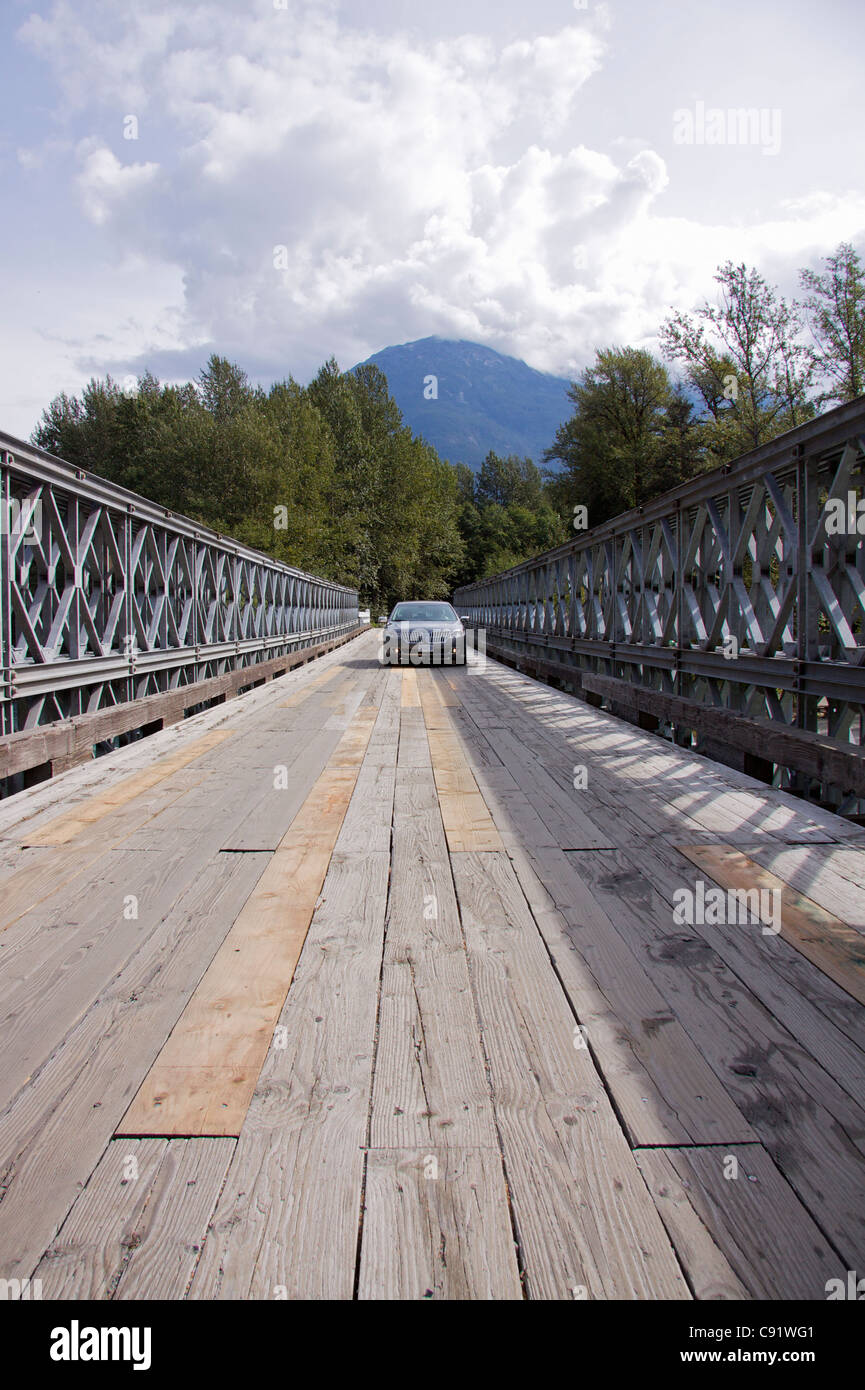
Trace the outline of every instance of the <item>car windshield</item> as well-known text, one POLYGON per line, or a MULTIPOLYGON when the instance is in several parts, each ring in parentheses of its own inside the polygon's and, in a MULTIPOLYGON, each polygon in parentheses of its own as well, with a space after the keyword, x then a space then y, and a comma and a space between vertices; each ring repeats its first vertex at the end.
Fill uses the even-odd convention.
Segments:
POLYGON ((455 610, 448 603, 434 603, 411 602, 398 604, 393 611, 391 621, 398 622, 444 622, 453 623, 458 621, 455 610))

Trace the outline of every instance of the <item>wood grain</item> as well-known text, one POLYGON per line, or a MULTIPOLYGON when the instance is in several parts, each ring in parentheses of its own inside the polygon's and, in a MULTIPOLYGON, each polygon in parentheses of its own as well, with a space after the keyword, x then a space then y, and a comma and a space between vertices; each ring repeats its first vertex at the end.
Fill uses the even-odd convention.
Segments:
MULTIPOLYGON (((832 913, 792 887, 776 875, 737 849, 721 845, 676 845, 677 849, 726 890, 762 890, 778 893, 780 902, 780 935, 860 1003, 865 1005, 865 937, 832 913)), ((762 916, 761 920, 772 924, 769 917, 762 916)))
POLYGON ((366 707, 360 710, 339 742, 328 765, 311 790, 251 896, 208 969, 118 1129, 118 1135, 238 1135, 289 987, 353 790, 377 711, 366 707))

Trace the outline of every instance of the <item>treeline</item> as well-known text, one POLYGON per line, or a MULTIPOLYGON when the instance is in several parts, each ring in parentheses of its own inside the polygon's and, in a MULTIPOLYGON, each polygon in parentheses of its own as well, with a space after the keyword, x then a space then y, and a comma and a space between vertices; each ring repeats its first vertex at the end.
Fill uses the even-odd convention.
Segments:
POLYGON ((553 497, 553 486, 531 459, 512 456, 501 458, 492 452, 487 455, 477 475, 463 463, 456 466, 460 507, 458 520, 463 547, 463 556, 456 578, 456 584, 465 584, 477 578, 492 575, 563 542, 569 535, 567 524, 553 497))
POLYGON ((455 470, 405 427, 381 370, 369 365, 346 375, 330 360, 307 388, 290 379, 265 390, 252 385, 240 367, 214 355, 196 382, 172 387, 146 374, 131 393, 110 379, 91 381, 79 398, 61 394, 46 411, 32 438, 40 447, 302 569, 357 587, 364 605, 381 607, 400 596, 447 596, 464 553, 458 523, 461 501, 455 470))
POLYGON ((718 270, 719 299, 692 314, 673 312, 660 331, 662 358, 634 347, 605 347, 569 391, 574 410, 544 456, 557 470, 541 469, 531 460, 489 454, 477 474, 463 464, 451 465, 406 427, 381 370, 369 365, 344 374, 331 359, 306 388, 290 378, 267 389, 252 385, 240 367, 214 355, 196 382, 166 386, 147 373, 127 392, 110 378, 91 381, 79 397, 55 397, 32 436, 39 446, 300 568, 356 586, 363 605, 382 612, 399 598, 448 596, 454 586, 507 568, 568 539, 574 505, 584 505, 590 527, 767 441, 827 406, 852 399, 865 391, 865 271, 853 247, 843 243, 819 272, 800 272, 806 299, 788 304, 755 270, 729 263, 718 270))
POLYGON ((642 348, 610 347, 598 351, 594 364, 568 390, 575 412, 559 430, 544 458, 564 466, 549 488, 549 498, 562 513, 584 504, 591 526, 647 501, 680 482, 742 455, 810 418, 823 408, 853 399, 865 391, 865 268, 852 246, 843 242, 825 261, 823 272, 800 271, 805 298, 788 304, 756 270, 727 262, 714 276, 720 291, 716 304, 705 303, 695 314, 674 312, 660 330, 662 360, 642 348))

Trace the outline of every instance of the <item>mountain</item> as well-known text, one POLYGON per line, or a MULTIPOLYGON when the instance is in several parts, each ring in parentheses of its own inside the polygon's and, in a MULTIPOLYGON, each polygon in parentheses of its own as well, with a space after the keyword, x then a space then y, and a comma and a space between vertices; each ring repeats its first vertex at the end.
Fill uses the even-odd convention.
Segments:
POLYGON ((571 416, 573 408, 566 395, 568 380, 534 370, 524 362, 473 342, 432 337, 382 349, 360 365, 375 364, 386 374, 391 394, 401 409, 405 423, 434 446, 442 457, 478 468, 490 449, 501 455, 529 456, 541 467, 544 450, 552 444, 558 426, 571 416), (425 398, 429 377, 437 378, 437 398, 425 398))

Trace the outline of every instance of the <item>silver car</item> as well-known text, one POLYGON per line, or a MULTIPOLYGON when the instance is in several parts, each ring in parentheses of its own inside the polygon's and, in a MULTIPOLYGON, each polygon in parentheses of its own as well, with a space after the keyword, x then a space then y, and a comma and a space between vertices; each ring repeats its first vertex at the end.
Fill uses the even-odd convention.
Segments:
POLYGON ((407 664, 418 665, 424 663, 466 665, 466 642, 463 621, 449 603, 436 601, 399 602, 390 613, 383 635, 382 659, 385 664, 407 664))

